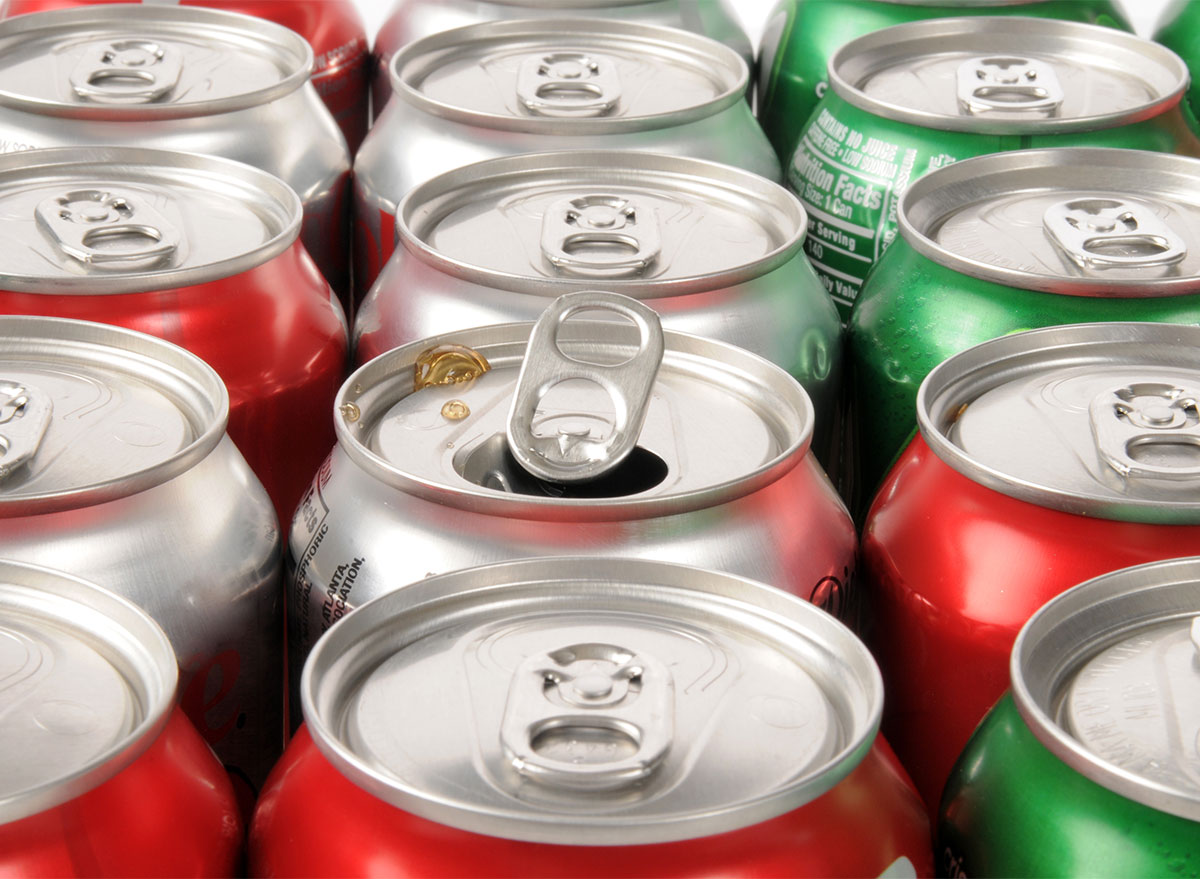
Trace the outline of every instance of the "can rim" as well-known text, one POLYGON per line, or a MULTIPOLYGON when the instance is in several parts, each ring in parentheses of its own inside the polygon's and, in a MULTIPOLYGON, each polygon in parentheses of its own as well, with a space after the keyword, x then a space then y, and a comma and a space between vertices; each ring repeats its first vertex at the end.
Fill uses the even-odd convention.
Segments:
POLYGON ((771 586, 747 578, 677 564, 636 559, 569 557, 521 559, 436 575, 373 599, 336 623, 318 641, 305 664, 300 683, 301 709, 315 745, 342 775, 368 793, 402 810, 449 826, 486 835, 533 842, 614 846, 659 843, 695 838, 750 826, 803 806, 840 783, 868 754, 877 737, 882 711, 882 677, 870 653, 845 625, 811 604, 771 586), (522 598, 544 607, 601 588, 604 602, 616 605, 622 584, 628 589, 628 601, 689 607, 703 602, 723 618, 735 618, 748 629, 755 624, 807 638, 808 650, 818 641, 834 643, 822 659, 854 672, 867 707, 843 748, 820 770, 800 777, 791 787, 693 815, 674 815, 650 823, 622 824, 621 815, 576 817, 568 813, 532 816, 515 810, 497 811, 475 808, 468 802, 423 794, 418 787, 379 771, 355 754, 339 735, 337 687, 351 679, 361 680, 384 631, 394 644, 400 618, 417 637, 432 630, 440 619, 452 618, 466 604, 501 603, 508 609, 519 607, 522 598))
POLYGON ((67 351, 107 366, 152 365, 166 395, 186 409, 182 414, 189 419, 195 435, 190 442, 169 458, 137 472, 80 487, 26 495, 0 496, 0 519, 47 513, 105 503, 150 489, 190 470, 213 451, 225 437, 230 401, 226 386, 215 370, 199 357, 181 347, 160 338, 124 328, 79 320, 34 316, 0 315, 0 332, 5 356, 29 355, 41 359, 61 358, 67 351))
POLYGON ((932 19, 894 25, 851 40, 836 51, 828 63, 827 76, 831 88, 842 100, 872 115, 927 129, 982 134, 1023 135, 1102 130, 1149 119, 1169 111, 1181 102, 1189 86, 1188 68, 1178 55, 1166 47, 1130 33, 1095 25, 1061 20, 1014 16, 980 16, 932 19), (985 31, 990 38, 1007 32, 1016 37, 1044 39, 1055 38, 1092 44, 1099 50, 1136 52, 1147 62, 1156 64, 1174 83, 1160 96, 1131 109, 1076 118, 1045 118, 1033 120, 993 120, 977 117, 953 116, 913 109, 869 96, 852 83, 854 64, 872 53, 885 52, 897 57, 905 44, 959 38, 985 31))
POLYGON ((145 752, 164 729, 170 717, 178 683, 178 668, 175 654, 164 631, 145 611, 126 599, 83 578, 41 566, 0 559, 0 605, 11 605, 66 621, 67 627, 85 630, 93 643, 99 644, 105 635, 120 637, 104 641, 104 647, 119 655, 124 676, 142 703, 142 718, 122 740, 78 770, 8 797, 0 797, 0 824, 17 821, 77 798, 117 775, 145 752), (89 613, 80 613, 80 605, 86 605, 89 613), (17 580, 21 585, 6 585, 17 580))
POLYGON ((424 241, 424 236, 454 208, 454 196, 485 192, 558 173, 588 173, 598 171, 618 177, 639 174, 684 185, 699 178, 706 186, 737 195, 741 199, 752 197, 785 215, 792 222, 795 233, 771 252, 740 266, 709 274, 652 280, 604 279, 605 289, 643 300, 711 291, 748 282, 785 265, 802 252, 808 226, 808 215, 798 197, 782 186, 754 173, 711 161, 642 152, 601 150, 593 151, 557 151, 491 159, 446 172, 411 189, 397 204, 396 225, 398 240, 415 257, 441 273, 490 288, 550 298, 569 291, 596 289, 597 280, 520 275, 488 268, 449 256, 424 241))
POLYGON ((1133 773, 1104 760, 1069 734, 1057 721, 1059 695, 1081 665, 1106 647, 1147 626, 1177 619, 1195 618, 1200 611, 1196 598, 1200 581, 1200 556, 1156 562, 1122 569, 1089 580, 1066 591, 1045 604, 1025 623, 1015 641, 1009 664, 1013 698, 1020 715, 1037 740, 1067 766, 1110 791, 1148 807, 1193 821, 1200 821, 1200 796, 1133 773))
POLYGON ((174 29, 187 28, 192 33, 199 27, 236 37, 237 42, 253 41, 268 49, 281 64, 282 78, 274 84, 237 95, 195 102, 133 105, 90 105, 35 98, 0 88, 0 105, 37 115, 101 121, 157 120, 191 118, 228 113, 266 104, 302 88, 309 80, 315 61, 312 47, 301 35, 281 25, 238 12, 202 7, 120 3, 42 11, 0 21, 0 46, 7 40, 27 40, 58 31, 66 32, 84 25, 111 25, 126 29, 131 8, 136 9, 139 26, 166 25, 174 29))

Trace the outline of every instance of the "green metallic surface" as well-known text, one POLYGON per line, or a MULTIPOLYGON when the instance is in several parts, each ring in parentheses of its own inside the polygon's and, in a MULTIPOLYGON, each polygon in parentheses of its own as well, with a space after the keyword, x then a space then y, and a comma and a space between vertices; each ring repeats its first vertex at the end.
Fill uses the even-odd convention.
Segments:
POLYGON ((1010 693, 1005 695, 985 718, 960 757, 948 781, 939 812, 935 860, 939 875, 981 877, 1200 877, 1200 825, 1128 800, 1093 782, 1068 767, 1037 741, 1017 712, 1010 693))
POLYGON ((968 5, 945 2, 938 6, 878 2, 874 0, 780 0, 769 17, 760 55, 759 120, 785 166, 794 152, 804 126, 826 88, 827 61, 845 42, 888 26, 937 17, 980 15, 1018 15, 1093 23, 1132 30, 1112 0, 1054 0, 1006 6, 968 5))
MULTIPOLYGON (((1196 125, 1197 113, 1200 113, 1200 3, 1195 0, 1176 0, 1166 10, 1154 39, 1179 54, 1187 65, 1191 75, 1191 85, 1188 95, 1188 100, 1192 111, 1191 122, 1196 125)), ((1195 129, 1200 132, 1200 126, 1195 129)))

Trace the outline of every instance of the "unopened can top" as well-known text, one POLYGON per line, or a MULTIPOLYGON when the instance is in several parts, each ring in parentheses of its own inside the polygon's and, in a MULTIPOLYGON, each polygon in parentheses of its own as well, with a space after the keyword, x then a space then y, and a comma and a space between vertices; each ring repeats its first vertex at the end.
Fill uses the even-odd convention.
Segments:
POLYGON ((313 50, 301 36, 278 24, 236 13, 206 8, 135 4, 104 4, 23 15, 0 22, 0 105, 43 115, 123 121, 188 117, 229 112, 267 103, 300 88, 308 81, 313 65, 313 50))
POLYGON ((552 297, 571 290, 609 289, 637 298, 657 298, 734 286, 778 268, 800 254, 808 218, 799 200, 784 188, 753 173, 710 162, 647 153, 580 150, 495 159, 445 173, 409 191, 397 209, 399 233, 405 247, 418 258, 448 274, 492 288, 552 297))
POLYGON ((1147 323, 1098 323, 1031 330, 986 342, 947 359, 928 375, 917 393, 917 418, 922 436, 939 458, 972 480, 1007 495, 1052 509, 1115 520, 1200 525, 1200 326, 1147 323))
POLYGON ((102 324, 42 317, 0 316, 0 519, 85 506, 128 495, 159 484, 191 468, 213 450, 224 435, 229 405, 227 390, 215 372, 200 359, 175 345, 147 335, 102 324))
POLYGON ((965 160, 932 172, 914 183, 902 197, 898 217, 900 230, 908 244, 928 258, 965 275, 1022 289, 1069 295, 1139 297, 1200 293, 1200 160, 1146 151, 1091 148, 1061 148, 998 154, 965 160))
POLYGON ((842 99, 874 115, 927 128, 978 133, 1025 134, 1104 129, 1146 119, 1179 104, 1189 82, 1187 67, 1175 53, 1158 44, 1118 30, 1074 22, 1036 18, 983 16, 926 20, 884 28, 846 43, 831 58, 828 71, 829 84, 842 99))
POLYGON ((72 295, 137 293, 200 284, 238 274, 263 263, 287 249, 298 237, 303 210, 297 195, 281 179, 239 162, 188 153, 130 148, 72 147, 0 155, 0 235, 6 243, 0 274, 0 290, 72 295))
POLYGON ((603 20, 571 19, 564 20, 495 22, 452 29, 414 42, 395 55, 390 70, 393 92, 425 112, 474 126, 547 134, 598 135, 682 125, 714 114, 743 99, 750 71, 739 53, 713 40, 677 29, 603 20))
POLYGON ((880 674, 862 642, 833 618, 797 597, 732 575, 642 560, 563 558, 525 560, 438 575, 367 603, 328 631, 317 643, 305 667, 300 689, 305 719, 319 748, 343 774, 375 796, 406 811, 468 831, 520 840, 575 845, 630 845, 686 839, 738 829, 807 804, 840 782, 873 746, 883 701, 880 674))
POLYGON ((146 613, 129 602, 92 583, 49 569, 0 560, 0 824, 13 822, 75 798, 117 774, 145 750, 165 725, 173 702, 177 680, 176 658, 164 632, 146 613))
POLYGON ((1026 623, 1014 645, 1011 664, 1014 701, 1030 729, 1051 752, 1087 778, 1133 801, 1194 821, 1200 821, 1200 665, 1200 559, 1193 556, 1124 569, 1083 583, 1047 603, 1026 623))

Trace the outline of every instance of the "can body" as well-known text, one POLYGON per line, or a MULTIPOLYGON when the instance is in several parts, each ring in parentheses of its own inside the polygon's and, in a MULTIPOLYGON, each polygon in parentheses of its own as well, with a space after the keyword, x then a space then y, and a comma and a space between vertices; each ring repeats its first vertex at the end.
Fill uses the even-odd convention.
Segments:
POLYGON ((1189 92, 1190 113, 1189 118, 1193 128, 1199 131, 1196 114, 1200 105, 1200 40, 1200 8, 1186 0, 1178 0, 1169 6, 1156 34, 1155 39, 1179 54, 1184 60, 1192 74, 1192 80, 1189 92))

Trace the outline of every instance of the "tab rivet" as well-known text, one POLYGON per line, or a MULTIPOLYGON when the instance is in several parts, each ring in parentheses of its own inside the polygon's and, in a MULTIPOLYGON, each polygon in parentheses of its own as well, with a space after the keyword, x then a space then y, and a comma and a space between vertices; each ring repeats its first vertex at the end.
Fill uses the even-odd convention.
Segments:
POLYGON ((1142 414, 1146 422, 1152 425, 1172 425, 1175 421, 1175 412, 1172 408, 1165 406, 1152 406, 1143 410, 1142 414))
POLYGON ((573 683, 575 691, 581 698, 588 700, 602 699, 610 695, 613 690, 613 680, 611 676, 598 673, 579 677, 573 683))

